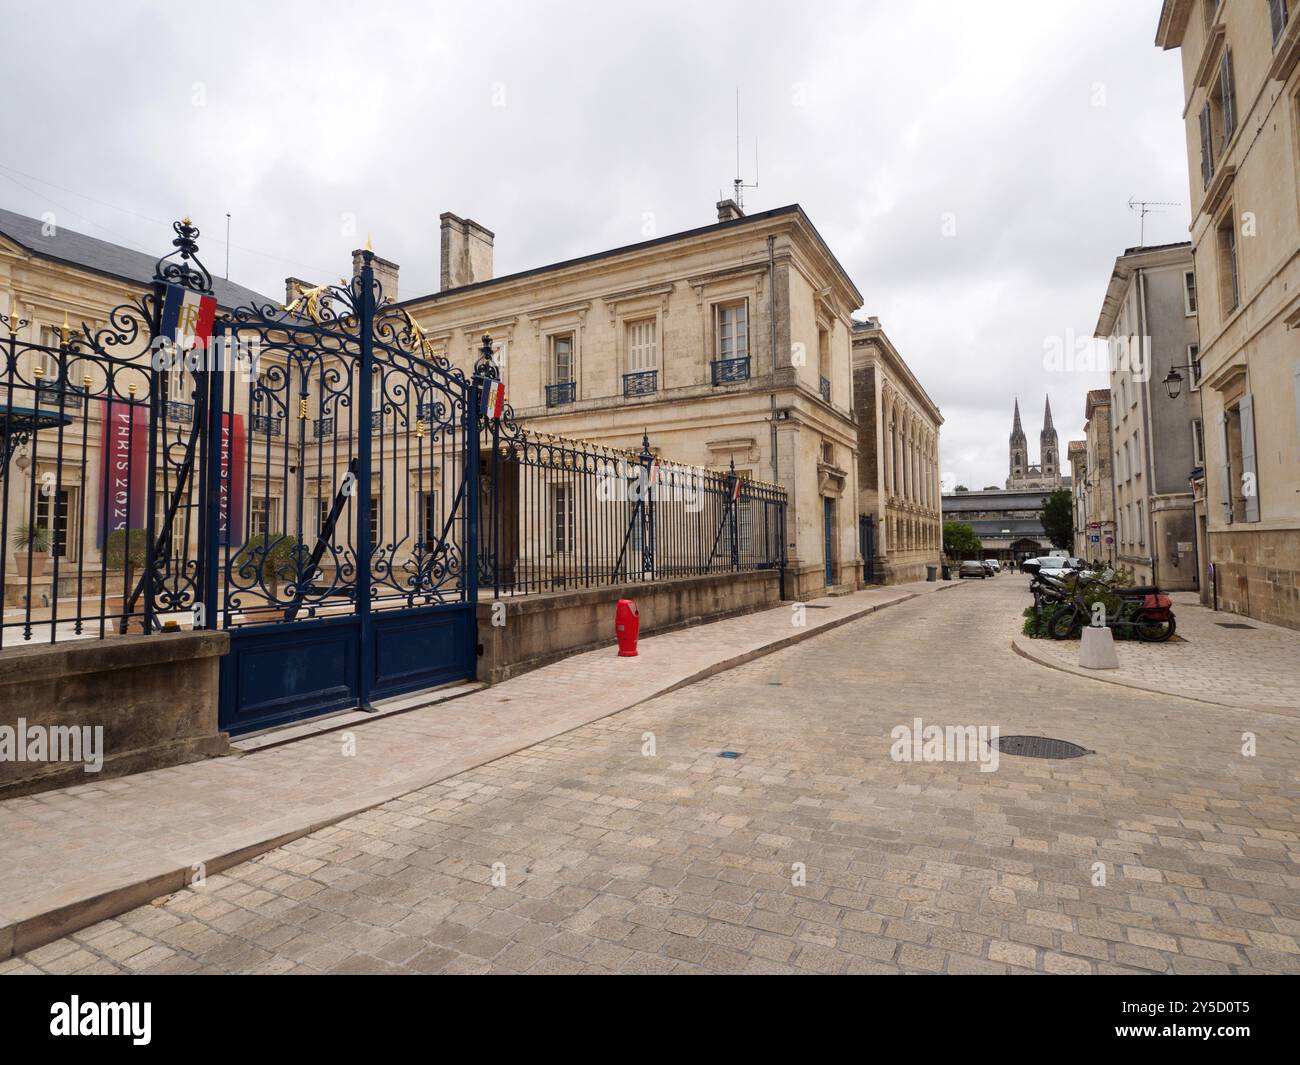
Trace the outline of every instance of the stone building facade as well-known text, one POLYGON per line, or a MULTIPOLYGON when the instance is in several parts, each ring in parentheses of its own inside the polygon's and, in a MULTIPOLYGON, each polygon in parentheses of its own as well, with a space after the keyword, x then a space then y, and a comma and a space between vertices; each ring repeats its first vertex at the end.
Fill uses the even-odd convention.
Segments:
POLYGON ((1129 248, 1116 261, 1094 332, 1109 347, 1114 500, 1118 565, 1131 568, 1138 584, 1154 583, 1170 590, 1187 590, 1199 587, 1191 476, 1201 462, 1200 388, 1193 386, 1171 399, 1162 381, 1167 367, 1195 367, 1198 357, 1197 300, 1190 243, 1164 246, 1129 248))
POLYGON ((1199 364, 1192 374, 1182 371, 1183 387, 1194 374, 1204 412, 1205 445, 1203 533, 1213 569, 1201 588, 1204 601, 1263 620, 1300 628, 1300 331, 1300 24, 1300 4, 1290 0, 1165 0, 1158 21, 1156 45, 1181 52, 1191 195, 1191 227, 1200 339, 1199 364))
POLYGON ((464 369, 472 367, 482 336, 489 333, 515 418, 534 429, 627 449, 637 448, 645 431, 655 448, 677 461, 723 470, 733 463, 742 476, 779 484, 789 492, 787 594, 802 598, 855 587, 862 579, 858 537, 857 444, 851 365, 852 314, 862 297, 802 209, 795 205, 745 216, 732 201, 721 202, 713 225, 501 277, 491 276, 492 233, 474 221, 443 215, 443 290, 401 301, 436 350, 464 369))
POLYGON ((942 549, 942 528, 939 439, 942 416, 885 333, 876 317, 853 324, 852 349, 854 404, 857 421, 857 494, 859 515, 870 520, 866 527, 875 536, 874 551, 870 551, 873 572, 866 575, 868 580, 889 583, 926 579, 926 565, 937 565, 942 549))

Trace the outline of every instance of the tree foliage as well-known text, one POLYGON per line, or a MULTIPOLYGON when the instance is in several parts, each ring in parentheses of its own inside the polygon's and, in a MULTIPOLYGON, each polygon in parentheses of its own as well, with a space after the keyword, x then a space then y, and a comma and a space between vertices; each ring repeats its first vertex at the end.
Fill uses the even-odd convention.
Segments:
POLYGON ((1073 501, 1070 489, 1060 488, 1052 492, 1045 500, 1040 521, 1046 535, 1055 549, 1066 550, 1072 547, 1074 535, 1073 520, 1073 501))
POLYGON ((961 558, 967 555, 976 555, 982 551, 982 545, 972 526, 968 523, 955 520, 946 520, 943 529, 943 542, 945 554, 952 558, 961 558))

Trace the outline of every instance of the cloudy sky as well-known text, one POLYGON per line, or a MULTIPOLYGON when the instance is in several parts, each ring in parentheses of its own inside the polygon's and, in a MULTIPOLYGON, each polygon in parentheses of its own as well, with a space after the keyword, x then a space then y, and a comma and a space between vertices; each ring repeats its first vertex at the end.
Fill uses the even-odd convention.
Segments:
POLYGON ((1045 368, 1046 345, 1091 335, 1115 256, 1140 237, 1130 197, 1183 204, 1147 217, 1147 244, 1186 239, 1188 187, 1178 57, 1152 45, 1161 0, 863 0, 839 3, 579 2, 223 3, 214 5, 61 3, 6 5, 0 206, 34 215, 53 210, 62 225, 154 253, 168 244, 168 220, 189 213, 202 228, 206 262, 223 271, 225 213, 233 215, 229 276, 268 295, 282 294, 285 275, 331 280, 346 271, 351 251, 371 233, 377 253, 401 263, 403 296, 438 287, 438 214, 448 209, 494 229, 498 275, 642 239, 647 213, 660 235, 708 223, 735 170, 735 89, 740 88, 744 176, 752 178, 757 137, 759 188, 746 192, 748 210, 801 203, 866 297, 859 317, 875 313, 944 414, 943 471, 973 488, 1004 481, 1012 401, 1018 395, 1034 452, 1045 393, 1050 393, 1061 442, 1081 434, 1084 392, 1103 376, 1045 368))

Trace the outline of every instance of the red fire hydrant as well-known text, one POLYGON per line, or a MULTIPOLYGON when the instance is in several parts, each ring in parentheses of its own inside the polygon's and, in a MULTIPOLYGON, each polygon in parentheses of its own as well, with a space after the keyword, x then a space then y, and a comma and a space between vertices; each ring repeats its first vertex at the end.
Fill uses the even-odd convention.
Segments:
POLYGON ((635 601, 627 599, 620 599, 617 604, 616 617, 616 631, 619 647, 618 657, 636 657, 639 628, 639 614, 635 601))

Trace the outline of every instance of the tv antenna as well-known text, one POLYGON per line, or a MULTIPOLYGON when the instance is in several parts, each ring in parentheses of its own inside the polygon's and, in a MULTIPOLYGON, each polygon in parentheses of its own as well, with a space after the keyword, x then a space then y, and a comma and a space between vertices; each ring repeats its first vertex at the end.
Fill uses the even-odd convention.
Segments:
POLYGON ((1140 214, 1140 235, 1139 246, 1145 246, 1145 219, 1148 213, 1164 213, 1165 208, 1182 206, 1178 203, 1158 201, 1138 201, 1135 197, 1131 197, 1127 204, 1130 210, 1140 214))
POLYGON ((747 188, 758 189, 758 143, 755 137, 755 181, 751 184, 744 182, 741 173, 740 150, 740 95, 738 86, 736 92, 736 176, 733 182, 734 193, 733 197, 738 207, 743 209, 743 190, 747 188))

